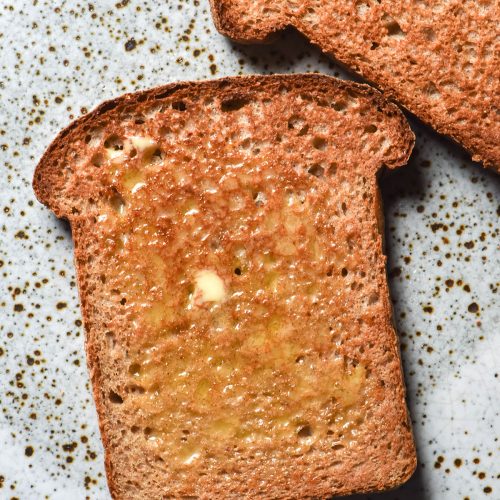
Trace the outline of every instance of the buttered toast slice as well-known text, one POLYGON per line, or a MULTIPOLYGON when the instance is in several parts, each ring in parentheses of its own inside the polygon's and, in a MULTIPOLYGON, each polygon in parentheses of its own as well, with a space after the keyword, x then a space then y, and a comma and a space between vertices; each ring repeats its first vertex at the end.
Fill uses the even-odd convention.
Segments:
POLYGON ((500 5, 498 1, 464 2, 460 0, 424 0, 416 1, 384 0, 299 0, 210 0, 216 27, 225 35, 241 42, 250 43, 267 41, 272 33, 292 25, 325 52, 378 86, 389 97, 394 99, 436 130, 456 140, 472 153, 474 160, 483 162, 487 166, 500 171, 500 43, 499 39, 500 5))
POLYGON ((376 177, 381 168, 395 168, 406 163, 415 139, 401 112, 370 87, 319 75, 263 76, 171 85, 111 100, 66 128, 49 147, 35 171, 34 186, 38 199, 71 223, 86 336, 87 355, 106 455, 106 466, 111 493, 116 499, 189 498, 326 498, 332 495, 395 488, 412 474, 416 461, 386 280, 381 209, 376 177))

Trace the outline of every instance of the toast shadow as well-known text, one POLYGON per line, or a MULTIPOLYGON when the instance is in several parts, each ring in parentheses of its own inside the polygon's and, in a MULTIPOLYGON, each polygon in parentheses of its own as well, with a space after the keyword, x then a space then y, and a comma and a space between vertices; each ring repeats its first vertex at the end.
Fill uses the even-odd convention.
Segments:
POLYGON ((315 66, 322 65, 322 72, 337 77, 362 82, 357 76, 351 74, 344 68, 313 45, 300 32, 293 28, 288 28, 278 33, 270 44, 260 45, 244 45, 228 40, 229 44, 243 62, 247 73, 269 74, 286 73, 311 72, 311 58, 315 66))

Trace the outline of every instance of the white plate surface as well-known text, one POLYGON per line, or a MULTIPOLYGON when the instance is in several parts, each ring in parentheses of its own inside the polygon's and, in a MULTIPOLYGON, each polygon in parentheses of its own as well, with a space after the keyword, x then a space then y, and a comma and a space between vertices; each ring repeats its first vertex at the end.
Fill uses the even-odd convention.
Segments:
MULTIPOLYGON (((347 77, 296 33, 287 33, 269 47, 239 47, 222 38, 213 28, 207 0, 137 1, 100 0, 96 2, 0 0, 0 463, 0 499, 109 499, 103 467, 102 452, 86 367, 69 228, 35 200, 30 182, 37 160, 60 129, 103 100, 131 91, 179 80, 200 79, 247 73, 318 71, 347 77)), ((499 253, 500 177, 473 164, 459 148, 412 121, 418 144, 409 165, 382 180, 386 216, 388 264, 392 297, 401 340, 409 402, 419 454, 419 467, 413 479, 401 489, 376 498, 386 499, 454 499, 499 498, 500 373, 499 253)))

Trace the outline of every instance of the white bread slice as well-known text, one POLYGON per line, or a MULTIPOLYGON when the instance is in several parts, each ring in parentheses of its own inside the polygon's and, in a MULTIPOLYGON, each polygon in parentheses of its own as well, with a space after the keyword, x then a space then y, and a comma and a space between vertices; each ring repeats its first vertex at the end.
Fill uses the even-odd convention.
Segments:
POLYGON ((406 163, 415 139, 401 112, 370 87, 319 75, 257 76, 172 85, 125 96, 106 103, 67 127, 48 148, 34 174, 34 189, 40 201, 71 223, 86 336, 87 357, 105 450, 108 481, 114 499, 189 498, 326 498, 332 495, 396 488, 412 474, 417 460, 405 401, 405 392, 386 279, 381 208, 376 179, 381 168, 395 168, 406 163))
POLYGON ((425 0, 411 1, 389 0, 359 0, 353 1, 321 0, 210 0, 215 23, 219 31, 230 38, 244 43, 267 42, 275 32, 292 25, 323 51, 380 88, 388 98, 394 99, 436 130, 462 144, 472 155, 473 160, 483 162, 485 166, 500 170, 500 73, 499 46, 500 5, 498 1, 425 0))

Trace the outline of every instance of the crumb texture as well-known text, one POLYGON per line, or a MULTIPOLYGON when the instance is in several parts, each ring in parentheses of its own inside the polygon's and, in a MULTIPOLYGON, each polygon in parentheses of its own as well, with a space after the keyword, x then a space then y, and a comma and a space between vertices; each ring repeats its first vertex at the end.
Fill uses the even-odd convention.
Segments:
POLYGON ((409 477, 415 466, 415 452, 404 397, 404 388, 385 275, 380 207, 376 176, 383 165, 394 168, 407 162, 414 140, 402 113, 369 87, 314 75, 251 77, 169 86, 112 100, 64 130, 45 154, 35 173, 35 189, 39 198, 71 223, 87 339, 87 353, 105 448, 109 486, 115 498, 265 498, 328 497, 334 495, 393 488, 409 477))
POLYGON ((226 35, 240 41, 256 42, 265 40, 274 32, 288 25, 293 25, 324 51, 381 88, 390 97, 395 99, 420 118, 441 133, 452 137, 472 153, 474 160, 481 161, 487 166, 500 169, 500 71, 498 26, 500 22, 500 7, 498 1, 484 0, 478 2, 451 0, 409 2, 368 0, 342 2, 321 0, 283 1, 212 0, 212 8, 217 28, 226 35))

